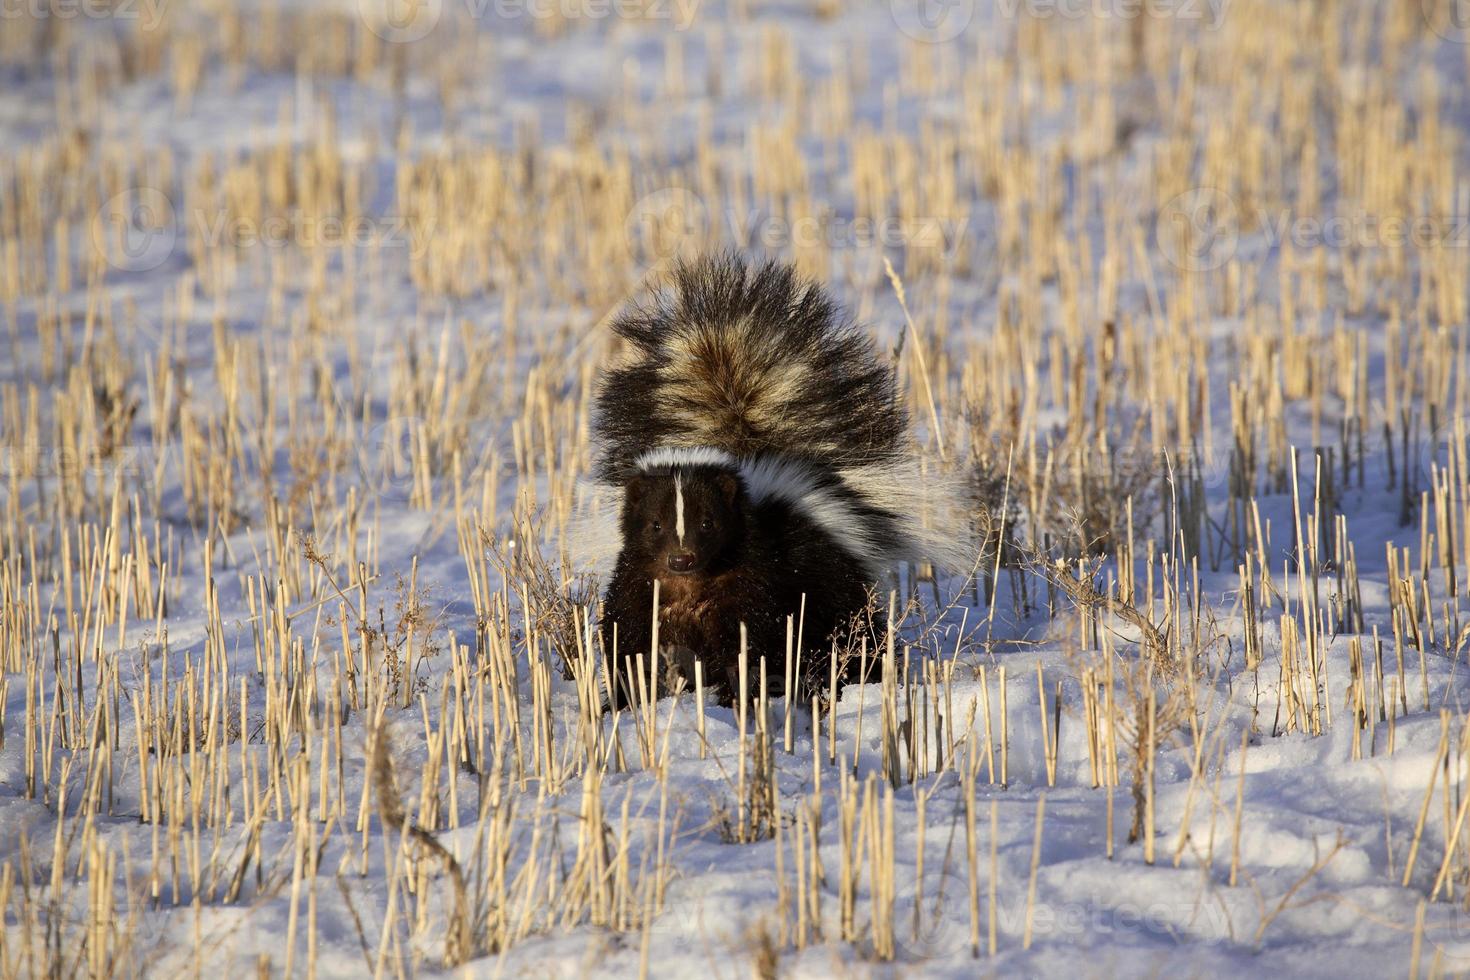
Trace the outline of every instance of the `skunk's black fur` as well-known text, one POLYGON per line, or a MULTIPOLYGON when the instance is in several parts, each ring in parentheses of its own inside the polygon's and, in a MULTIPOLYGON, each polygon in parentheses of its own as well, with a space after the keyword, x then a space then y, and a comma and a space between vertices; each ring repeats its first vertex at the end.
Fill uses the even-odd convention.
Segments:
MULTIPOLYGON (((660 466, 630 478, 621 517, 623 547, 604 601, 604 643, 610 654, 616 643, 615 700, 626 705, 637 655, 642 654, 647 679, 653 610, 653 581, 659 580, 659 688, 666 694, 670 669, 694 687, 694 660, 701 660, 705 686, 727 704, 739 693, 740 624, 745 625, 749 696, 760 691, 760 659, 765 658, 768 692, 775 696, 784 692, 786 651, 801 649, 798 690, 804 700, 827 687, 833 638, 847 648, 854 616, 867 606, 867 585, 858 556, 849 554, 797 507, 779 498, 751 499, 735 465, 660 466), (676 507, 681 500, 687 530, 682 543, 678 540, 676 507), (792 624, 788 648, 788 616, 792 624)), ((857 663, 840 665, 843 681, 857 663)), ((867 630, 867 619, 859 616, 858 628, 867 630)))

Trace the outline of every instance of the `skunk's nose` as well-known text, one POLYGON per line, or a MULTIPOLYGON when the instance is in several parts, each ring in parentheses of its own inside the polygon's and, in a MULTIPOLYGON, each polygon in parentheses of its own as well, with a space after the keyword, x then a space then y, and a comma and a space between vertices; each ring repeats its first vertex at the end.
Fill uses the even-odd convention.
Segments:
POLYGON ((670 570, 677 573, 684 573, 692 570, 695 562, 695 556, 691 553, 677 553, 668 555, 667 564, 670 570))

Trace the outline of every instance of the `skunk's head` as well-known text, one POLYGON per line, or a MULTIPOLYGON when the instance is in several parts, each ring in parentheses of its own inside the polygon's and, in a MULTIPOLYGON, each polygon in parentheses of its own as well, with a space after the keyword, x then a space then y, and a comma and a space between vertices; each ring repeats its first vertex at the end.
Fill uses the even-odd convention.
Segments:
POLYGON ((728 558, 744 531, 745 490, 735 470, 721 465, 645 465, 627 482, 622 513, 622 532, 625 547, 632 545, 645 555, 660 574, 686 575, 707 572, 728 558))

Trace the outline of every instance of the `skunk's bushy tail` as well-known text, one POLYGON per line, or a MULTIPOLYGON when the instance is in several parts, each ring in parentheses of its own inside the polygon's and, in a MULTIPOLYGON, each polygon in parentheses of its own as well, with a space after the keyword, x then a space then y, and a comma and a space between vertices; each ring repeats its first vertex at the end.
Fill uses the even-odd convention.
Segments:
POLYGON ((613 330, 630 344, 632 357, 605 377, 599 395, 593 433, 601 448, 597 469, 602 479, 619 483, 632 473, 634 460, 653 449, 713 447, 744 460, 773 455, 829 468, 867 466, 898 461, 903 457, 907 422, 891 369, 879 361, 869 338, 844 319, 820 287, 799 277, 791 267, 771 262, 752 268, 736 255, 725 254, 679 265, 651 301, 631 307, 613 323, 613 330))

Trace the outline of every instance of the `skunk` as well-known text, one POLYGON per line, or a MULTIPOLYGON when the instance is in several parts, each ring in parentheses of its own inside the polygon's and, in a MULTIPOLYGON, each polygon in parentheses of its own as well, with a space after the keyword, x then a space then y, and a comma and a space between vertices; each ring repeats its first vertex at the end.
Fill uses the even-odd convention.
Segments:
POLYGON ((753 267, 731 254, 680 264, 650 302, 628 308, 612 324, 632 355, 602 379, 592 421, 598 481, 622 492, 616 531, 604 536, 617 544, 617 558, 603 600, 602 637, 616 704, 628 703, 633 665, 641 654, 646 670, 681 676, 691 688, 697 659, 705 682, 724 704, 736 697, 743 624, 750 693, 758 691, 760 657, 766 658, 768 693, 784 694, 787 649, 800 653, 799 691, 803 699, 827 686, 832 652, 873 643, 870 598, 884 574, 900 561, 930 561, 945 568, 968 569, 973 557, 962 498, 953 481, 924 469, 911 440, 893 369, 880 362, 868 337, 845 319, 820 287, 776 262, 753 267), (654 581, 659 583, 656 661, 653 649, 654 581))

